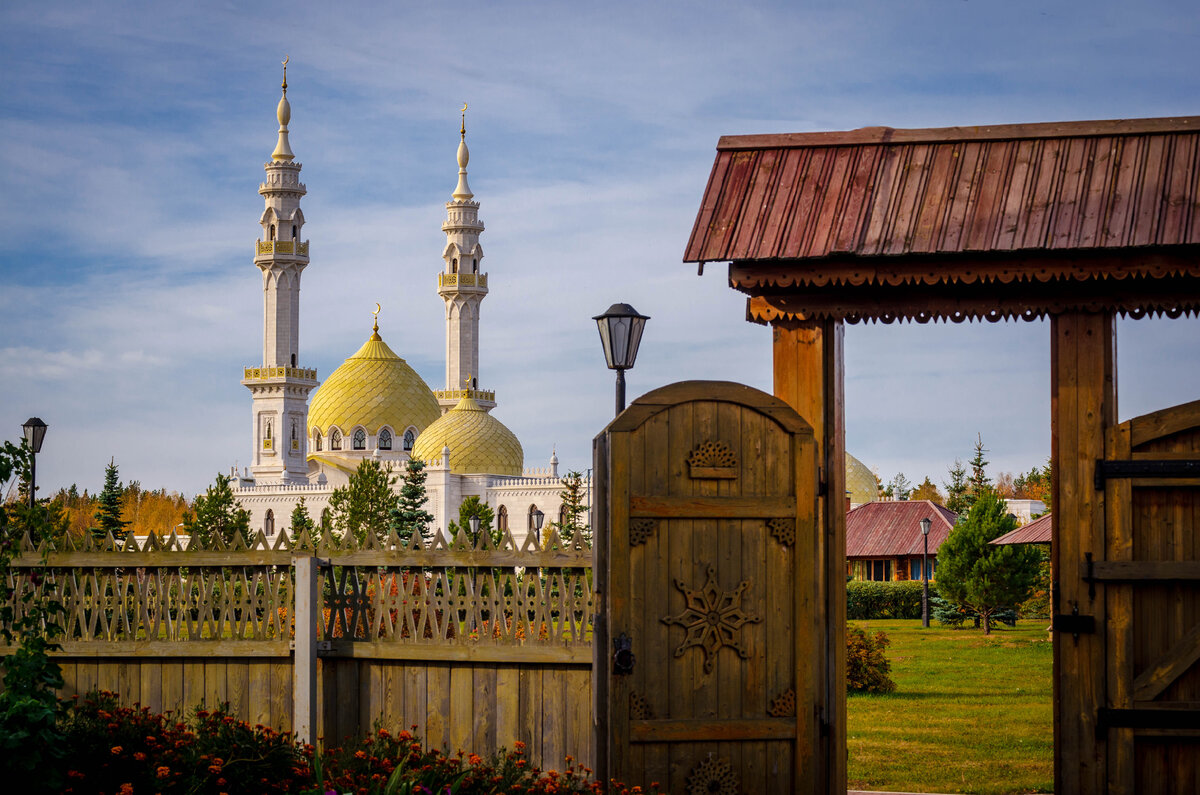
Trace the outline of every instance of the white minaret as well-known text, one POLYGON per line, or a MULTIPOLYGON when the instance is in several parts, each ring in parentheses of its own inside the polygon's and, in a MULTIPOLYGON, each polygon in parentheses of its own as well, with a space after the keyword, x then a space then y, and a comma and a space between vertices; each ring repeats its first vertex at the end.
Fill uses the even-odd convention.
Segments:
POLYGON ((242 383, 252 392, 253 442, 250 469, 257 483, 307 481, 307 395, 317 384, 315 370, 298 367, 300 275, 309 262, 309 242, 300 240, 304 219, 299 203, 307 188, 298 180, 302 165, 294 161, 288 138, 290 107, 286 94, 286 59, 284 61, 283 95, 276 109, 279 123, 278 141, 270 161, 264 165, 267 177, 258 190, 265 200, 265 209, 261 218, 262 238, 256 241, 254 263, 262 271, 264 310, 262 367, 245 368, 242 383))
POLYGON ((444 267, 438 278, 438 291, 446 303, 446 386, 435 393, 444 413, 464 397, 469 395, 488 411, 496 405, 494 392, 479 390, 477 385, 479 376, 479 322, 480 304, 488 292, 488 276, 480 270, 483 254, 478 239, 485 226, 478 218, 479 203, 475 202, 467 181, 468 148, 465 142, 465 102, 457 158, 459 169, 457 186, 450 201, 446 203, 447 219, 441 226, 448 240, 443 254, 444 267))

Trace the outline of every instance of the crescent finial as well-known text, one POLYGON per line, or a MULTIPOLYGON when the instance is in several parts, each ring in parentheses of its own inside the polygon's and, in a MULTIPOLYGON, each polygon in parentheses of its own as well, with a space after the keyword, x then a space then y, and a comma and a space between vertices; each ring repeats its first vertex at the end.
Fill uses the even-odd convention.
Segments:
POLYGON ((377 302, 376 307, 376 309, 373 314, 377 315, 380 313, 381 309, 381 305, 377 302))
POLYGON ((286 78, 286 68, 291 57, 285 54, 285 59, 281 62, 283 67, 283 76, 282 87, 285 92, 287 87, 286 78))

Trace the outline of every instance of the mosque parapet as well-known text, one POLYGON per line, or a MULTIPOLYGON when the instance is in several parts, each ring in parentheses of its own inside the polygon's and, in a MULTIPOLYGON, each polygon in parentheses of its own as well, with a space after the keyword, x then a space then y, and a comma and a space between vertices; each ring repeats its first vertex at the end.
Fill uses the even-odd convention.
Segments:
POLYGON ((482 290, 486 290, 488 286, 488 274, 458 273, 438 273, 438 284, 439 290, 448 287, 474 287, 482 290))
POLYGON ((444 400, 456 402, 464 398, 469 398, 484 403, 490 403, 494 405, 495 401, 495 394, 494 390, 465 389, 467 390, 434 390, 435 397, 440 401, 444 400))
POLYGON ((256 241, 256 256, 274 254, 293 255, 303 257, 309 257, 309 243, 286 240, 271 240, 263 241, 256 241))

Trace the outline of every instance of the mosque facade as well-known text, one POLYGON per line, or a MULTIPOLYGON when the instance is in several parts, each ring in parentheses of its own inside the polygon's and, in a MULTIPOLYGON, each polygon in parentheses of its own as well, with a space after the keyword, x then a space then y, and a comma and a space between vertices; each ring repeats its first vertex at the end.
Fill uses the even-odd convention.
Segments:
MULTIPOLYGON (((290 110, 285 71, 278 111, 278 138, 259 191, 266 203, 260 221, 262 233, 255 246, 254 264, 262 273, 264 322, 261 366, 245 367, 242 382, 251 394, 251 456, 249 466, 234 474, 235 497, 250 514, 251 530, 271 537, 288 530, 292 511, 302 498, 311 517, 319 522, 335 489, 346 484, 364 458, 392 467, 400 489, 400 476, 412 458, 426 465, 427 510, 434 516, 432 527, 445 534, 465 498, 476 496, 495 511, 495 527, 511 530, 518 544, 536 529, 536 516, 542 514, 544 531, 561 519, 563 485, 553 450, 546 468, 526 469, 523 448, 516 435, 490 413, 498 406, 494 391, 479 388, 480 308, 489 291, 480 239, 484 226, 466 176, 470 153, 465 141, 465 107, 457 154, 458 178, 442 227, 446 240, 435 288, 446 306, 445 388, 435 391, 380 336, 377 318, 368 340, 323 382, 299 360, 301 275, 309 263, 309 242, 302 237, 305 219, 299 203, 306 192, 289 140, 290 110)), ((585 495, 590 499, 590 484, 584 480, 585 495)))

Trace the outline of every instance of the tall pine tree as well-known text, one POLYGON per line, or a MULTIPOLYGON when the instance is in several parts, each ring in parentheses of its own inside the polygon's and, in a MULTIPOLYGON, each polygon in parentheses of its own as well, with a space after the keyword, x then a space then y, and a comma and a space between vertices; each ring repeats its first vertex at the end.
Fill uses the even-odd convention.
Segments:
POLYGON ((992 484, 986 473, 986 467, 989 463, 983 456, 988 452, 982 443, 981 435, 977 434, 977 441, 974 446, 974 454, 970 462, 971 470, 971 476, 967 482, 968 488, 968 505, 972 506, 984 493, 992 490, 992 484))
POLYGON ((302 495, 299 501, 293 510, 290 520, 290 531, 293 539, 299 536, 306 531, 312 532, 314 528, 314 523, 310 516, 306 504, 305 499, 302 495))
POLYGON ((118 468, 115 464, 115 459, 110 459, 110 464, 106 466, 103 490, 98 497, 98 506, 94 517, 98 525, 91 531, 98 540, 104 540, 109 532, 118 541, 124 540, 129 522, 123 520, 121 503, 124 490, 118 479, 118 468))
POLYGON ((183 519, 184 531, 195 538, 207 547, 217 537, 227 545, 233 542, 236 535, 240 533, 244 539, 250 539, 249 514, 234 497, 229 476, 218 473, 214 484, 207 489, 205 494, 196 496, 191 510, 184 513, 183 519))
POLYGON ((947 493, 945 505, 948 509, 961 516, 971 507, 968 498, 968 485, 966 479, 966 471, 960 459, 956 458, 954 464, 948 471, 949 481, 944 483, 947 493))
POLYGON ((381 541, 387 536, 393 510, 398 506, 398 499, 393 489, 396 479, 389 464, 385 465, 373 459, 364 459, 349 479, 347 485, 334 490, 330 497, 330 526, 325 528, 326 532, 332 531, 342 538, 347 533, 353 533, 360 543, 365 541, 368 532, 381 541))
POLYGON ((392 511, 391 525, 401 539, 407 542, 417 532, 425 542, 431 541, 433 535, 431 526, 434 516, 423 508, 428 500, 425 484, 427 475, 424 468, 424 463, 418 459, 410 459, 402 475, 402 482, 397 507, 392 511))
POLYGON ((499 546, 502 539, 502 531, 493 529, 494 510, 478 497, 473 495, 466 498, 459 506, 459 523, 451 521, 448 528, 452 539, 460 532, 464 533, 472 545, 478 544, 478 539, 487 534, 490 538, 494 546, 499 546), (477 516, 481 519, 478 533, 473 532, 470 525, 471 516, 477 516))
POLYGON ((563 541, 569 545, 579 544, 585 547, 591 547, 591 533, 589 525, 585 518, 588 510, 582 484, 582 474, 576 471, 570 471, 562 480, 564 487, 562 494, 562 516, 564 521, 553 523, 563 541))

